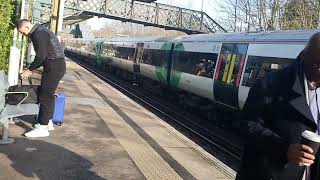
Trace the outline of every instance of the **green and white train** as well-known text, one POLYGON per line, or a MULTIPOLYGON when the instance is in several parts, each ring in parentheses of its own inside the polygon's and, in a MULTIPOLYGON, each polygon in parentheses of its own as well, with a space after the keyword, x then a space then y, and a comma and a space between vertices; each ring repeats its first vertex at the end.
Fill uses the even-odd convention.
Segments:
POLYGON ((245 102, 249 91, 256 79, 262 77, 267 72, 283 68, 291 64, 305 46, 308 40, 318 30, 305 30, 303 31, 279 31, 246 33, 207 34, 197 35, 192 35, 170 38, 120 38, 98 39, 65 39, 64 42, 66 49, 66 53, 83 57, 88 62, 100 68, 106 70, 110 67, 116 68, 154 80, 165 85, 175 87, 182 90, 213 101, 219 104, 232 109, 241 109, 245 102))

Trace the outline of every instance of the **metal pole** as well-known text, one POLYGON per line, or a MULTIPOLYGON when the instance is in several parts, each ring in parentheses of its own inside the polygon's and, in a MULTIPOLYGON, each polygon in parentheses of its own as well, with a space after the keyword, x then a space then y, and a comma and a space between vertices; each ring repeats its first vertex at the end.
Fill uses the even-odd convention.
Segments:
POLYGON ((16 48, 17 44, 17 40, 18 32, 17 28, 14 28, 13 42, 13 46, 15 46, 16 48))
POLYGON ((60 0, 59 5, 58 21, 57 28, 57 33, 59 41, 61 42, 61 36, 63 24, 63 18, 64 10, 65 0, 60 0))
MULTIPOLYGON (((8 76, 8 81, 10 86, 17 85, 18 81, 20 62, 20 51, 17 47, 21 48, 21 43, 20 45, 21 40, 21 36, 19 33, 19 39, 17 39, 18 35, 18 31, 16 27, 14 30, 13 41, 13 46, 10 47, 9 61, 8 76)), ((22 1, 22 2, 20 14, 23 15, 24 11, 24 4, 25 0, 22 1)), ((17 11, 19 11, 18 8, 17 11)))
MULTIPOLYGON (((36 54, 35 53, 32 42, 29 39, 28 43, 27 58, 26 63, 27 65, 31 64, 31 63, 34 59, 36 54)), ((34 6, 33 4, 32 9, 31 22, 34 24, 35 23, 34 18, 35 7, 37 3, 36 1, 38 0, 34 0, 33 2, 34 6)))
POLYGON ((21 57, 20 68, 19 72, 21 73, 23 69, 25 56, 26 44, 26 40, 28 39, 24 36, 25 37, 21 37, 23 38, 22 41, 21 57))
MULTIPOLYGON (((21 53, 20 64, 20 68, 19 72, 21 73, 23 69, 24 61, 25 46, 24 41, 25 43, 26 38, 22 36, 21 32, 19 35, 19 48, 21 48, 21 53)), ((24 19, 25 17, 25 10, 26 0, 22 0, 21 13, 20 19, 24 19)))
POLYGON ((235 10, 234 14, 235 12, 234 26, 234 31, 238 30, 237 29, 237 12, 238 0, 236 0, 235 3, 235 10))
POLYGON ((16 85, 18 84, 19 66, 20 51, 17 47, 13 46, 10 49, 9 62, 8 77, 8 81, 10 86, 16 85))
POLYGON ((204 0, 202 0, 201 11, 202 13, 203 11, 204 0))
MULTIPOLYGON (((13 42, 13 46, 17 46, 17 40, 18 32, 17 28, 14 28, 13 42)), ((19 3, 16 8, 16 12, 14 13, 19 14, 20 7, 21 7, 19 3)))
POLYGON ((54 33, 56 34, 57 32, 58 19, 59 5, 59 1, 61 0, 52 0, 52 11, 50 23, 50 30, 54 33))
POLYGON ((317 26, 319 30, 320 28, 320 0, 316 1, 319 3, 317 3, 318 15, 318 26, 317 26))
POLYGON ((155 20, 155 24, 159 24, 159 5, 160 4, 156 3, 156 11, 155 20))
POLYGON ((130 19, 133 19, 134 13, 134 0, 133 0, 131 4, 131 10, 130 19))
POLYGON ((7 118, 2 124, 2 139, 0 140, 0 144, 9 144, 14 142, 14 140, 10 138, 8 138, 9 132, 9 121, 7 118))

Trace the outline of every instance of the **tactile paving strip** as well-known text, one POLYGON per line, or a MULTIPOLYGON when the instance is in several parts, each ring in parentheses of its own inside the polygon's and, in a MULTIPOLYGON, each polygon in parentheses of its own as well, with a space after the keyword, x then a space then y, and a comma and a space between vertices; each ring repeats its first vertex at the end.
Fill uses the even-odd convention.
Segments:
POLYGON ((110 110, 106 111, 106 107, 96 107, 96 110, 103 119, 112 132, 119 142, 125 149, 147 179, 161 180, 166 179, 175 180, 182 179, 161 157, 158 153, 156 153, 153 149, 144 139, 139 136, 135 130, 124 121, 121 117, 117 115, 110 118, 105 118, 110 116, 110 110))

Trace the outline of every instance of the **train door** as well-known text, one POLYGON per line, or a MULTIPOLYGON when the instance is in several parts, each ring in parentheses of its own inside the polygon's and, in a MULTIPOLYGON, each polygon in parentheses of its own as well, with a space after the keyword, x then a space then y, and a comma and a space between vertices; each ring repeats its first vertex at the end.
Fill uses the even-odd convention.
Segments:
POLYGON ((167 55, 168 55, 165 62, 164 67, 167 68, 166 75, 166 80, 167 84, 170 84, 171 72, 173 61, 173 53, 175 45, 174 43, 167 43, 170 44, 165 52, 166 54, 167 55))
POLYGON ((215 75, 214 88, 214 92, 215 100, 219 103, 227 106, 231 108, 239 108, 238 95, 238 90, 240 82, 244 64, 246 55, 247 54, 248 44, 226 43, 222 45, 222 46, 216 71, 215 75))
POLYGON ((96 57, 96 64, 95 62, 96 67, 100 68, 104 67, 102 64, 101 56, 102 44, 104 43, 100 42, 96 42, 95 45, 95 51, 96 55, 95 53, 96 57))
POLYGON ((140 64, 142 59, 144 47, 144 43, 137 43, 137 49, 136 47, 134 62, 133 67, 134 73, 138 73, 136 74, 140 73, 140 64))

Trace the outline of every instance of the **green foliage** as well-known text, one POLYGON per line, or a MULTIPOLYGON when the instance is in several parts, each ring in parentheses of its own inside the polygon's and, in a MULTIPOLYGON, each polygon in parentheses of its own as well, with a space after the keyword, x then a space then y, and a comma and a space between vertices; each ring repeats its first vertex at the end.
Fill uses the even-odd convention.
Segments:
POLYGON ((319 27, 319 15, 320 1, 317 2, 317 3, 312 0, 303 0, 305 1, 297 0, 288 0, 287 4, 286 4, 284 12, 281 18, 282 23, 281 24, 281 29, 315 29, 319 27))
POLYGON ((12 0, 0 0, 0 48, 0 70, 3 70, 7 72, 8 68, 8 62, 10 47, 12 44, 13 25, 9 23, 11 21, 14 9, 14 1, 12 0))

